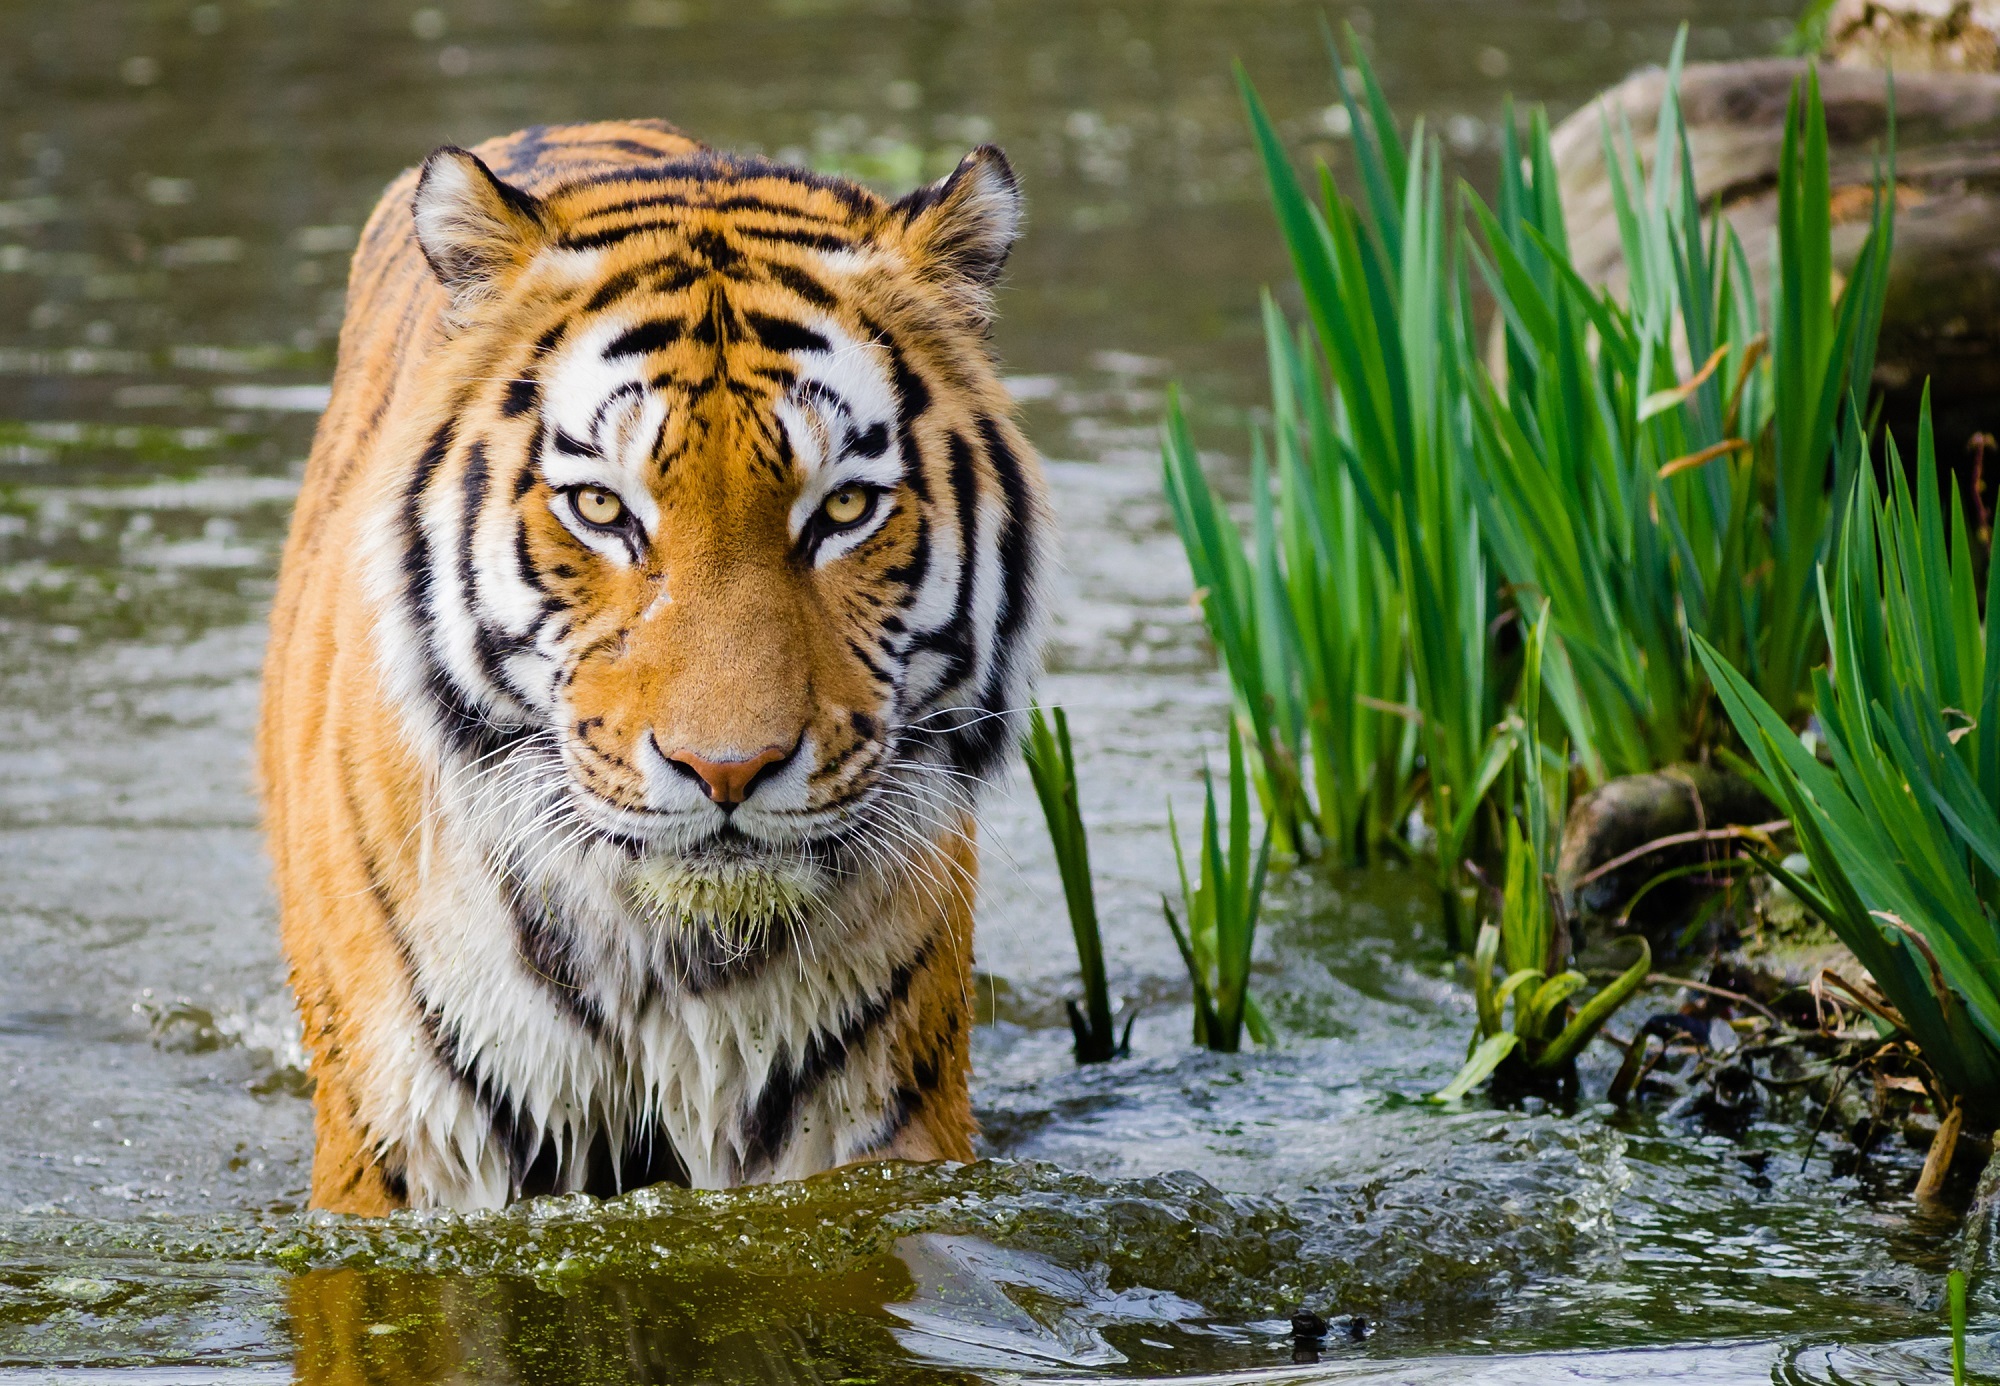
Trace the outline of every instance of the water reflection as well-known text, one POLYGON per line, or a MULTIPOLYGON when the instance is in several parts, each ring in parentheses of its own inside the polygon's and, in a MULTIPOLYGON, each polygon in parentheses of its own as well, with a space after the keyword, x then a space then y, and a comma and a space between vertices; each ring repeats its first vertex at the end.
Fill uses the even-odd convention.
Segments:
POLYGON ((694 1381, 756 1382, 780 1386, 848 1380, 897 1355, 897 1345, 879 1304, 908 1296, 911 1283, 892 1256, 843 1274, 771 1279, 706 1270, 693 1279, 666 1268, 573 1279, 560 1285, 514 1275, 473 1282, 396 1270, 321 1270, 296 1277, 287 1289, 286 1309, 297 1346, 294 1366, 299 1382, 336 1386, 438 1382, 639 1383, 694 1381))

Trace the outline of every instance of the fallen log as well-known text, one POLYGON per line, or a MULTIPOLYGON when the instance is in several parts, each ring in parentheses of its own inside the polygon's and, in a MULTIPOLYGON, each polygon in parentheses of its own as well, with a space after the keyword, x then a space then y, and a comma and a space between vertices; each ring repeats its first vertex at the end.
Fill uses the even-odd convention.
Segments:
MULTIPOLYGON (((1885 418, 1906 437, 1925 378, 1931 379, 1940 457, 1955 458, 1976 434, 2000 434, 2000 74, 1980 71, 1899 71, 1894 78, 1897 224, 1874 383, 1885 393, 1885 418)), ((1718 205, 1741 237, 1759 298, 1767 303, 1776 218, 1776 189, 1786 108, 1794 82, 1807 70, 1803 60, 1772 59, 1688 66, 1680 87, 1695 185, 1704 205, 1718 205)), ((1634 75, 1563 121, 1551 137, 1574 260, 1585 279, 1619 289, 1624 277, 1616 215, 1603 157, 1603 130, 1622 140, 1627 128, 1642 159, 1649 162, 1666 74, 1656 69, 1634 75)), ((1890 79, 1879 69, 1835 65, 1819 73, 1828 120, 1836 271, 1850 267, 1865 234, 1889 123, 1890 79)))
POLYGON ((1821 54, 1828 59, 1846 66, 1893 70, 1899 74, 1922 72, 2000 72, 2000 4, 1992 0, 1837 0, 1826 17, 1821 54))

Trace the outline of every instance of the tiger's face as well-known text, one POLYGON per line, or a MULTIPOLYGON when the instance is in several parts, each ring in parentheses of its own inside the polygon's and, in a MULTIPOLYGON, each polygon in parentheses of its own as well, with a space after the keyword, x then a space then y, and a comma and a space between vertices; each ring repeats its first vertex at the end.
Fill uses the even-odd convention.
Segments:
POLYGON ((989 292, 1019 223, 1017 186, 998 150, 975 151, 949 179, 893 205, 852 184, 713 154, 528 193, 505 184, 471 154, 448 149, 431 156, 412 202, 419 244, 452 299, 454 332, 438 367, 446 404, 405 502, 406 564, 423 568, 413 616, 427 661, 425 714, 463 774, 494 782, 501 766, 521 823, 519 871, 544 875, 564 858, 622 859, 627 890, 675 922, 744 931, 799 912, 850 877, 893 865, 953 826, 1006 750, 1038 651, 1036 580, 1044 523, 1039 478, 985 344, 989 292))

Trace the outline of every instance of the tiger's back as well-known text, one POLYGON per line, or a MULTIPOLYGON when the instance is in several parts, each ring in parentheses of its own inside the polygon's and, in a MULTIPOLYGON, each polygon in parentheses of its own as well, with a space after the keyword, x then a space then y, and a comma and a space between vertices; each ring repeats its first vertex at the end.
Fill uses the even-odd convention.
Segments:
POLYGON ((952 178, 892 205, 851 184, 715 154, 657 121, 544 128, 438 156, 390 186, 355 252, 333 395, 309 460, 272 616, 259 761, 287 952, 316 1077, 315 1206, 374 1213, 408 1202, 474 1208, 537 1192, 792 1177, 868 1155, 967 1158, 973 794, 1000 762, 1035 659, 1043 517, 1039 477, 984 345, 986 295, 1015 229, 1015 188, 998 152, 973 154, 952 178))

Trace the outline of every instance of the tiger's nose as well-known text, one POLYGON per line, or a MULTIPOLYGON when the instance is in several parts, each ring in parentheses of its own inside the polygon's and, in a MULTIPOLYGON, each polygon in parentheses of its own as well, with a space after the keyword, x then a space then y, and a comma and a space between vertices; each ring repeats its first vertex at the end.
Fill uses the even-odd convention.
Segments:
POLYGON ((789 760, 799 747, 796 740, 791 747, 771 746, 743 759, 709 760, 690 750, 682 749, 668 754, 666 759, 683 774, 698 781, 709 799, 728 810, 745 801, 760 779, 789 760))

